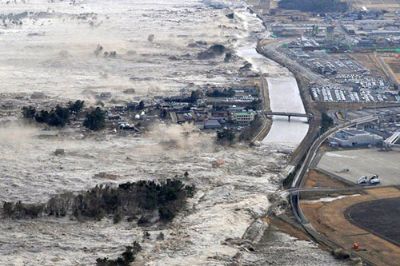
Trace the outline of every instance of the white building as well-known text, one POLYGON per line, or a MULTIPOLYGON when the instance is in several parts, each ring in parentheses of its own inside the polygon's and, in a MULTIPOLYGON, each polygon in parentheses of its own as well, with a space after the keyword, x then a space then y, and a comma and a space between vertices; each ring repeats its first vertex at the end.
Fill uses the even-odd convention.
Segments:
POLYGON ((352 147, 376 145, 383 142, 383 138, 380 136, 364 131, 351 129, 346 129, 348 130, 343 130, 335 134, 334 137, 330 138, 329 141, 331 145, 343 147, 352 147))
POLYGON ((232 115, 232 120, 236 123, 242 125, 246 125, 253 121, 255 118, 255 112, 253 111, 247 111, 249 112, 243 111, 245 112, 233 112, 232 115))

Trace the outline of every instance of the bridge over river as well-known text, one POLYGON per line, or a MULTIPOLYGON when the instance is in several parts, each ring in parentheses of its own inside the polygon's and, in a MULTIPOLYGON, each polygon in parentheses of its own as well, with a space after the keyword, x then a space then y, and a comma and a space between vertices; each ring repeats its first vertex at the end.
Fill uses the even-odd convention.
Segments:
POLYGON ((291 117, 301 117, 308 118, 308 120, 312 119, 313 115, 311 114, 302 113, 286 112, 274 112, 268 111, 264 113, 266 114, 264 115, 271 116, 284 116, 288 117, 288 120, 290 123, 291 117))

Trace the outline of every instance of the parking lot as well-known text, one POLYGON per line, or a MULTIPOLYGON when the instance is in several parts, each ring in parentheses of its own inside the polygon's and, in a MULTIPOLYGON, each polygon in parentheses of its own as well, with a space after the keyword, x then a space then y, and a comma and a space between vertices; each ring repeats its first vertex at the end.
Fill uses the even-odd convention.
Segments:
POLYGON ((356 183, 361 176, 366 176, 370 177, 375 174, 380 176, 381 185, 400 185, 400 151, 393 151, 385 152, 378 149, 360 149, 358 150, 351 150, 331 151, 324 154, 318 164, 318 168, 322 169, 336 175, 340 176, 349 181, 356 183))

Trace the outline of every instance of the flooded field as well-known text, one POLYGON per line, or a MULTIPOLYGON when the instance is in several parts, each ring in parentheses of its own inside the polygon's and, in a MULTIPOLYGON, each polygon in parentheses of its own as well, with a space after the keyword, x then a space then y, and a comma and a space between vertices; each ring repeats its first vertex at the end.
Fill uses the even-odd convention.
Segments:
MULTIPOLYGON (((263 265, 271 263, 282 265, 305 264, 309 265, 334 264, 334 260, 309 242, 296 241, 284 234, 266 240, 270 245, 253 253, 229 240, 242 238, 252 221, 266 214, 271 204, 267 197, 278 189, 282 178, 279 173, 286 167, 288 155, 277 151, 277 147, 285 143, 266 144, 256 148, 240 145, 233 147, 222 147, 214 144, 214 135, 202 133, 190 127, 158 125, 142 137, 107 135, 84 136, 69 130, 48 130, 23 123, 14 113, 9 118, 7 109, 2 109, 3 118, 14 121, 0 124, 0 201, 44 202, 52 195, 68 191, 81 191, 102 183, 171 178, 177 175, 185 182, 197 185, 197 193, 189 202, 186 211, 180 214, 168 226, 146 228, 151 237, 143 238, 144 229, 125 221, 116 225, 107 219, 97 222, 80 223, 74 220, 42 218, 34 220, 17 220, 3 219, 0 223, 0 265, 93 265, 98 257, 110 256, 114 258, 123 251, 124 247, 136 240, 143 246, 135 265, 225 265, 235 261, 238 253, 244 265, 263 265), (218 168, 211 167, 215 159, 225 162, 218 168), (65 154, 57 157, 54 153, 56 149, 64 149, 65 154), (162 231, 166 238, 162 242, 155 238, 162 231), (189 177, 182 176, 187 170, 189 177), (290 250, 295 256, 287 255, 290 250)), ((256 54, 254 49, 257 38, 264 33, 261 24, 255 16, 249 13, 243 3, 235 1, 174 1, 138 0, 98 1, 91 0, 73 1, 18 0, 14 1, 0 1, 0 81, 0 93, 3 99, 17 101, 21 104, 36 101, 32 94, 38 92, 57 101, 81 99, 94 102, 101 93, 111 92, 110 103, 124 102, 143 97, 177 93, 208 83, 216 85, 234 83, 241 81, 240 69, 248 60, 256 71, 279 77, 289 75, 286 70, 256 54), (199 60, 197 55, 215 43, 223 44, 234 53, 232 61, 224 62, 223 58, 199 60), (237 16, 232 20, 225 16, 233 10, 237 16)))

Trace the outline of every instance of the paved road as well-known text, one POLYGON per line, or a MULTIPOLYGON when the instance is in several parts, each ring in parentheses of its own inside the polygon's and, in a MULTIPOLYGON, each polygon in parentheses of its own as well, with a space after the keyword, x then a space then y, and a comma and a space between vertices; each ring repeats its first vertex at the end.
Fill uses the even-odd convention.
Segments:
MULTIPOLYGON (((299 188, 302 186, 304 177, 315 157, 319 148, 331 135, 344 128, 358 124, 370 122, 379 119, 374 116, 366 116, 368 117, 359 118, 338 126, 333 128, 329 130, 323 134, 317 139, 313 143, 308 152, 305 159, 300 168, 297 172, 295 176, 291 185, 291 189, 299 188)), ((296 218, 301 225, 307 224, 307 228, 311 226, 303 214, 299 206, 299 191, 294 190, 294 192, 291 192, 289 198, 292 208, 293 213, 296 218)), ((317 232, 313 232, 314 234, 317 232)))
POLYGON ((271 125, 271 123, 267 118, 265 114, 265 112, 271 111, 270 110, 270 106, 268 96, 268 87, 266 79, 263 75, 260 81, 260 89, 262 98, 263 106, 263 111, 261 115, 262 115, 263 125, 259 132, 257 134, 251 141, 251 143, 253 143, 257 141, 261 141, 268 133, 271 125))
POLYGON ((299 203, 300 199, 299 195, 301 191, 301 187, 303 183, 303 179, 311 164, 316 156, 318 150, 322 143, 327 139, 333 134, 342 129, 353 125, 371 122, 378 119, 376 116, 368 116, 353 120, 347 123, 340 125, 329 130, 322 135, 314 141, 307 154, 305 159, 295 177, 293 181, 291 186, 289 200, 292 207, 293 214, 302 227, 309 236, 316 242, 332 248, 336 248, 339 246, 325 237, 318 233, 308 221, 302 212, 299 203))
POLYGON ((313 144, 310 148, 302 165, 300 169, 297 173, 290 188, 300 187, 302 184, 302 180, 311 163, 314 159, 319 148, 331 135, 344 128, 359 124, 367 123, 379 119, 375 116, 371 115, 366 117, 359 118, 338 126, 333 128, 329 130, 323 134, 316 140, 315 140, 313 144))

